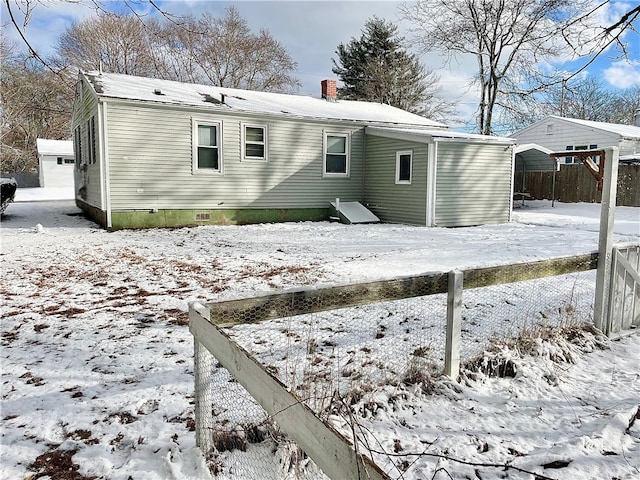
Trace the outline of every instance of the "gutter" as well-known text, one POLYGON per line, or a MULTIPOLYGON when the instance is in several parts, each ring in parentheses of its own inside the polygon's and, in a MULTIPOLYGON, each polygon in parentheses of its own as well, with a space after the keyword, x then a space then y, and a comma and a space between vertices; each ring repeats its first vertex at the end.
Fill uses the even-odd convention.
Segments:
POLYGON ((99 100, 98 103, 98 112, 101 113, 98 117, 101 121, 99 126, 102 140, 101 145, 102 163, 101 174, 103 189, 103 196, 106 215, 106 229, 112 229, 111 201, 111 197, 109 177, 110 177, 109 162, 107 130, 107 116, 108 111, 107 104, 99 100))

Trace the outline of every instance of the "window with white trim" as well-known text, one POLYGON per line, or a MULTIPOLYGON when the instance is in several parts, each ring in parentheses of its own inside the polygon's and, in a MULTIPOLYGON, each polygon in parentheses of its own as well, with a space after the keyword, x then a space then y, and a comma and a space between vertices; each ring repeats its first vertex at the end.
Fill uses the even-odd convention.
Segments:
MULTIPOLYGON (((566 158, 565 156, 565 162, 566 164, 570 164, 573 163, 574 159, 575 158, 571 156, 567 156, 566 158)), ((573 149, 573 145, 569 145, 565 147, 566 152, 567 151, 572 151, 573 149)))
POLYGON ((242 124, 242 160, 256 160, 267 161, 267 127, 263 125, 242 124))
POLYGON ((323 176, 328 177, 348 177, 350 170, 350 136, 347 134, 342 134, 325 132, 324 137, 323 172, 323 176))
POLYGON ((221 122, 199 121, 194 119, 192 123, 193 159, 193 172, 203 172, 222 173, 221 127, 221 122))
POLYGON ((97 161, 96 136, 95 123, 95 116, 92 116, 87 122, 88 147, 88 153, 89 157, 88 164, 95 164, 97 161))
MULTIPOLYGON (((595 164, 598 165, 600 164, 600 156, 598 155, 594 157, 592 157, 594 161, 595 164)), ((590 144, 589 146, 589 150, 594 150, 598 148, 598 145, 596 144, 590 144)))
MULTIPOLYGON (((570 145, 566 146, 566 151, 592 150, 596 150, 599 146, 596 144, 592 144, 588 145, 580 145, 576 146, 570 145)), ((581 160, 577 157, 571 157, 567 156, 569 157, 565 157, 565 163, 568 164, 577 163, 581 163, 581 160)), ((600 156, 596 156, 592 159, 596 165, 600 162, 600 156)))
POLYGON ((396 154, 396 177, 395 184, 411 184, 412 178, 412 151, 397 151, 396 154))
POLYGON ((76 163, 77 169, 83 164, 82 151, 82 131, 80 126, 77 126, 74 131, 75 142, 74 149, 76 163))

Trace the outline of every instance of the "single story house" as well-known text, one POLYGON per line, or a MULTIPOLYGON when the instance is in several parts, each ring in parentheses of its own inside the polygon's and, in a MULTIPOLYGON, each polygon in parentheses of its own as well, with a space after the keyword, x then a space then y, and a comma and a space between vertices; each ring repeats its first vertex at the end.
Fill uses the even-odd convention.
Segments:
POLYGON ((68 188, 74 185, 74 166, 75 162, 73 141, 69 140, 54 140, 37 138, 37 149, 39 165, 39 186, 50 188, 68 188))
MULTIPOLYGON (((515 133, 511 137, 517 139, 519 144, 536 144, 554 152, 601 149, 607 147, 615 146, 619 148, 619 153, 621 157, 640 153, 640 113, 636 113, 636 125, 614 124, 555 116, 550 116, 515 133)), ((567 164, 578 163, 578 159, 573 156, 562 157, 561 162, 567 164)))
POLYGON ((452 132, 447 126, 388 105, 367 102, 336 100, 336 80, 323 80, 319 97, 249 91, 93 71, 79 73, 72 122, 76 157, 75 184, 77 205, 107 229, 167 226, 269 222, 328 219, 332 202, 339 198, 341 202, 361 202, 383 221, 444 227, 509 222, 512 209, 513 139, 452 132))

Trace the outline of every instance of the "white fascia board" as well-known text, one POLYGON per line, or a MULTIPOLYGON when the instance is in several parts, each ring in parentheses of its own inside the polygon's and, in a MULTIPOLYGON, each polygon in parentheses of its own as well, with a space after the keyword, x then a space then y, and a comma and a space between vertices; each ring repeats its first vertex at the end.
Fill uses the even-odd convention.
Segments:
POLYGON ((553 153, 553 151, 547 148, 537 144, 531 143, 527 144, 525 144, 517 145, 514 151, 514 153, 520 153, 529 150, 537 150, 543 153, 548 155, 552 153, 553 153))
POLYGON ((401 130, 397 130, 387 127, 378 128, 376 127, 367 126, 365 129, 365 134, 381 137, 427 144, 432 143, 433 137, 429 134, 427 132, 418 134, 401 130))
POLYGON ((518 142, 514 139, 510 139, 502 137, 490 138, 479 138, 457 137, 436 137, 438 142, 445 143, 467 143, 493 145, 504 145, 508 147, 516 144, 518 142))
POLYGON ((435 141, 441 142, 468 143, 473 143, 503 145, 511 146, 517 143, 516 139, 505 137, 497 137, 473 134, 468 134, 446 130, 441 131, 433 130, 428 130, 387 127, 383 127, 367 126, 365 130, 366 134, 383 137, 429 144, 435 141))

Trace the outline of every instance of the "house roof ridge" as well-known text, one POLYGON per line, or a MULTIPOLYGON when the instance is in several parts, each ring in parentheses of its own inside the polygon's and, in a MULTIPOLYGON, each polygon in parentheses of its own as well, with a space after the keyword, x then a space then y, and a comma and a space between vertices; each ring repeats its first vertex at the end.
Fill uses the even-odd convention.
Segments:
POLYGON ((446 124, 434 121, 392 106, 380 103, 354 100, 342 100, 330 102, 318 97, 289 93, 268 92, 207 85, 123 74, 94 71, 81 72, 99 96, 106 98, 115 98, 180 105, 200 106, 221 108, 223 105, 229 109, 244 112, 283 115, 334 120, 377 122, 388 124, 416 125, 437 128, 449 128, 446 124))
POLYGON ((566 117, 552 115, 547 118, 552 118, 567 121, 576 124, 596 128, 601 130, 626 136, 636 137, 640 138, 640 127, 633 125, 616 123, 604 122, 566 117))

